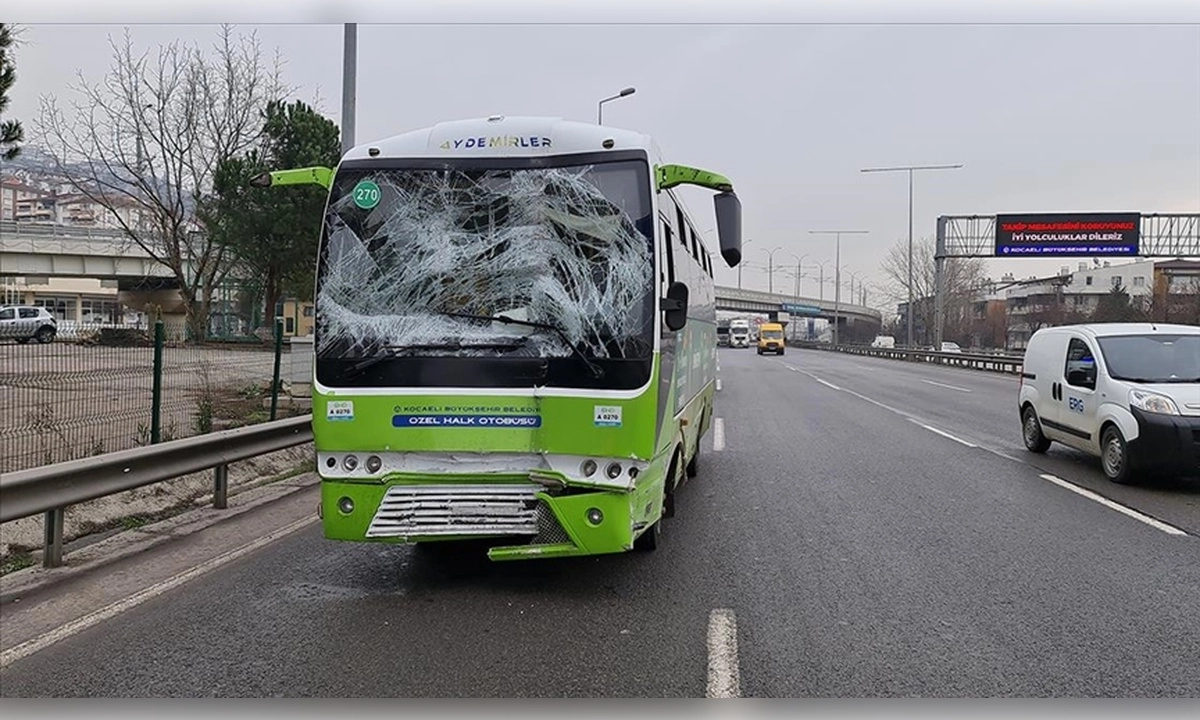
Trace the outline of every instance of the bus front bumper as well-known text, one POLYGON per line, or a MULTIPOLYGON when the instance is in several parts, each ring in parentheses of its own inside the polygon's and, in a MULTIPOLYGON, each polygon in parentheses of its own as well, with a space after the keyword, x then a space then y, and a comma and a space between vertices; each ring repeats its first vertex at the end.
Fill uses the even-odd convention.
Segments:
POLYGON ((644 501, 645 492, 583 491, 550 495, 545 487, 524 480, 509 482, 426 481, 356 482, 322 479, 320 513, 325 537, 334 540, 407 544, 475 539, 497 540, 487 555, 493 560, 531 559, 618 553, 631 549, 635 538, 653 522, 646 516, 659 514, 644 501), (635 523, 635 513, 643 517, 635 523))

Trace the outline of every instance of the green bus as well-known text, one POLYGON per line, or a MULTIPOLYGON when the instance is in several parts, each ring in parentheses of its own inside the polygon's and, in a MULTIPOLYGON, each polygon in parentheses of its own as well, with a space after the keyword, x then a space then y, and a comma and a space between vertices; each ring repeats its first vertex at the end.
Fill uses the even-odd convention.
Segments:
POLYGON ((712 255, 674 188, 689 184, 712 190, 720 256, 730 268, 741 261, 741 204, 728 179, 713 172, 663 162, 654 141, 640 133, 554 118, 497 116, 444 123, 352 148, 335 168, 302 168, 268 173, 252 181, 259 185, 319 184, 329 189, 315 282, 313 427, 321 491, 320 514, 327 539, 417 544, 486 539, 491 560, 580 556, 655 548, 679 487, 697 472, 702 438, 713 425, 716 363, 716 318, 712 255))

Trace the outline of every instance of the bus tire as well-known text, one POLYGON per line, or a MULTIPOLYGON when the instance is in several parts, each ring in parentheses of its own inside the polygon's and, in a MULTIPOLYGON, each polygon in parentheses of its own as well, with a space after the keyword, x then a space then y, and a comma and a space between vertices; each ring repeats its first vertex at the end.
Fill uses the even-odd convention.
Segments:
POLYGON ((694 454, 688 462, 686 466, 686 478, 695 478, 698 473, 700 450, 699 443, 698 443, 694 454))
POLYGON ((664 496, 662 517, 667 518, 674 517, 675 513, 675 494, 677 475, 677 469, 682 450, 677 450, 671 462, 669 471, 664 483, 664 496))
POLYGON ((645 552, 651 552, 657 549, 661 532, 662 517, 656 521, 648 528, 635 540, 633 546, 635 550, 645 552))

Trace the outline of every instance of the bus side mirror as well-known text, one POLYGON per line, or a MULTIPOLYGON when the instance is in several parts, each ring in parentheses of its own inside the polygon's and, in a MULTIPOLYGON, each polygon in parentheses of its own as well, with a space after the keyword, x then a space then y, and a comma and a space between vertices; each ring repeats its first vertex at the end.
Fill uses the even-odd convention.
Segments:
POLYGON ((689 290, 686 284, 680 281, 675 281, 669 286, 666 297, 661 300, 661 305, 664 312, 664 323, 670 331, 679 331, 686 325, 689 296, 689 290))
POLYGON ((719 192, 714 197, 714 204, 721 255, 729 267, 735 267, 739 264, 742 257, 741 218, 741 205, 739 197, 731 191, 719 192))

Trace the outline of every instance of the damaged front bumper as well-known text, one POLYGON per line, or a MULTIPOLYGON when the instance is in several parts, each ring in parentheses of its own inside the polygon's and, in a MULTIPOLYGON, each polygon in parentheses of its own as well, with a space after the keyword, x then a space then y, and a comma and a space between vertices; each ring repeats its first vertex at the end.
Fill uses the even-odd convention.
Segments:
POLYGON ((608 490, 549 483, 533 476, 505 478, 459 478, 440 476, 423 478, 406 478, 372 482, 324 479, 321 484, 321 514, 325 537, 336 540, 386 542, 407 544, 472 539, 495 539, 501 542, 488 551, 492 560, 528 559, 617 553, 631 549, 635 538, 662 512, 646 499, 656 497, 650 488, 608 490), (514 542, 503 545, 507 537, 514 542))

